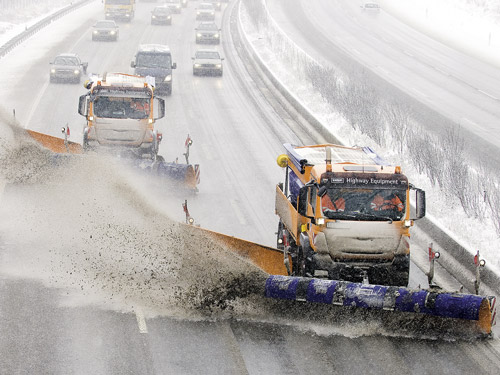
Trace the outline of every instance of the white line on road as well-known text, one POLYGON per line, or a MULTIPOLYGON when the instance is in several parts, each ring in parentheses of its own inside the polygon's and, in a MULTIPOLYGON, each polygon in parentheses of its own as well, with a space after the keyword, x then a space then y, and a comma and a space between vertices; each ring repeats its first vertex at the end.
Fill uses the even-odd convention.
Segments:
POLYGON ((137 308, 136 307, 135 312, 137 321, 140 333, 148 333, 148 331, 145 319, 141 309, 137 308))
POLYGON ((247 225, 247 223, 244 217, 235 200, 231 199, 230 202, 241 225, 247 225))
POLYGON ((25 122, 25 127, 28 128, 35 111, 38 107, 42 98, 45 94, 45 92, 49 84, 48 80, 47 82, 45 82, 38 94, 33 104, 29 113, 28 117, 25 122))
POLYGON ((495 100, 499 100, 498 98, 493 95, 490 94, 482 90, 479 90, 477 91, 495 100))
POLYGON ((5 189, 6 183, 1 177, 0 180, 0 202, 2 201, 4 189, 5 189))
POLYGON ((463 120, 473 125, 474 126, 478 126, 478 124, 467 118, 463 117, 462 116, 462 120, 463 120))

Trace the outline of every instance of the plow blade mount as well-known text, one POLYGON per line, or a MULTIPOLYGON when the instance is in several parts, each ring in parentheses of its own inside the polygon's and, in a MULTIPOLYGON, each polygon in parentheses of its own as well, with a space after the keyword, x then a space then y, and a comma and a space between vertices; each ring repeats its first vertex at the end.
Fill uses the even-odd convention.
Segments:
POLYGON ((192 189, 196 189, 196 187, 199 183, 200 179, 200 171, 198 163, 194 165, 188 164, 181 164, 170 162, 166 162, 162 160, 155 162, 153 169, 157 175, 162 177, 166 177, 172 180, 181 182, 187 187, 192 189))
POLYGON ((268 298, 292 300, 329 304, 346 307, 382 310, 405 313, 423 314, 444 319, 452 319, 466 321, 473 321, 478 332, 487 335, 491 334, 495 314, 494 307, 494 297, 487 297, 460 293, 438 292, 430 290, 413 290, 402 287, 393 287, 377 285, 371 285, 332 280, 272 275, 267 278, 265 289, 265 294, 268 298))

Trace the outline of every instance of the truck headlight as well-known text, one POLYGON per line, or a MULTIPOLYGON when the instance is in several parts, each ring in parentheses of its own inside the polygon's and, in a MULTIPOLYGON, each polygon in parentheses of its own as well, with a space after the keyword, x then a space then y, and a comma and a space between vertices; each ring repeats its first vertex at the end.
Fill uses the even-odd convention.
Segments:
POLYGON ((198 32, 197 37, 202 37, 202 35, 203 34, 199 33, 198 32))
POLYGON ((223 66, 220 64, 216 64, 216 68, 220 68, 223 66))
POLYGON ((152 15, 152 18, 155 19, 157 17, 154 15, 152 15))
POLYGON ((164 81, 166 82, 170 82, 172 80, 172 76, 170 75, 168 75, 166 76, 164 81))
POLYGON ((167 18, 167 19, 171 19, 171 18, 170 14, 167 18))
POLYGON ((220 37, 219 36, 219 34, 214 34, 213 36, 216 38, 220 37))
POLYGON ((196 68, 201 67, 201 64, 197 63, 196 63, 195 62, 194 67, 198 67, 196 68))
POLYGON ((197 10, 197 15, 198 15, 202 14, 198 11, 197 10))
POLYGON ((74 72, 75 75, 80 74, 80 71, 77 69, 75 69, 74 72))
POLYGON ((110 34, 113 35, 117 33, 115 31, 111 31, 110 34))
POLYGON ((211 11, 213 12, 210 12, 211 15, 215 15, 215 12, 211 11))
POLYGON ((98 31, 96 30, 93 31, 94 34, 98 34, 98 31))
POLYGON ((50 71, 53 75, 54 73, 55 75, 56 71, 55 69, 51 69, 51 71, 50 71))

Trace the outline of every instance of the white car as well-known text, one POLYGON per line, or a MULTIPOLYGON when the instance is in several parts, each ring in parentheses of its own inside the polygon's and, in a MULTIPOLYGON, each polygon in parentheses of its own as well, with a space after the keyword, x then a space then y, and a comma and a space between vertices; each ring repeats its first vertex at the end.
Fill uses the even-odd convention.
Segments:
POLYGON ((196 20, 201 20, 214 21, 215 19, 215 9, 212 3, 201 3, 196 9, 196 20))
POLYGON ((182 7, 182 5, 181 0, 164 0, 165 5, 173 12, 171 13, 177 13, 177 14, 181 13, 182 7))
POLYGON ((360 6, 361 7, 363 11, 378 12, 380 11, 380 6, 378 3, 374 2, 367 2, 360 6))
POLYGON ((191 59, 193 59, 193 75, 200 75, 223 76, 223 67, 222 62, 225 58, 222 58, 217 50, 201 49, 196 51, 195 56, 191 59))

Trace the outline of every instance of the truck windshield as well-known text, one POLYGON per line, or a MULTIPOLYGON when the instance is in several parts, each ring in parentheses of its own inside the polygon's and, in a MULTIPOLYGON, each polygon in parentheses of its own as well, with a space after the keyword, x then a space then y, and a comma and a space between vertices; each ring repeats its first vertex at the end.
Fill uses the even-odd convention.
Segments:
POLYGON ((371 189, 349 188, 328 188, 325 193, 321 197, 321 203, 323 215, 327 218, 332 219, 365 220, 401 220, 405 214, 406 191, 401 189, 371 189))
POLYGON ((145 119, 149 117, 150 111, 150 99, 148 98, 113 97, 103 96, 97 96, 93 103, 94 116, 105 118, 134 119, 145 119))
POLYGON ((171 66, 171 56, 168 54, 151 54, 153 53, 143 54, 140 53, 137 55, 136 66, 141 67, 156 68, 154 67, 163 68, 167 68, 171 66))

